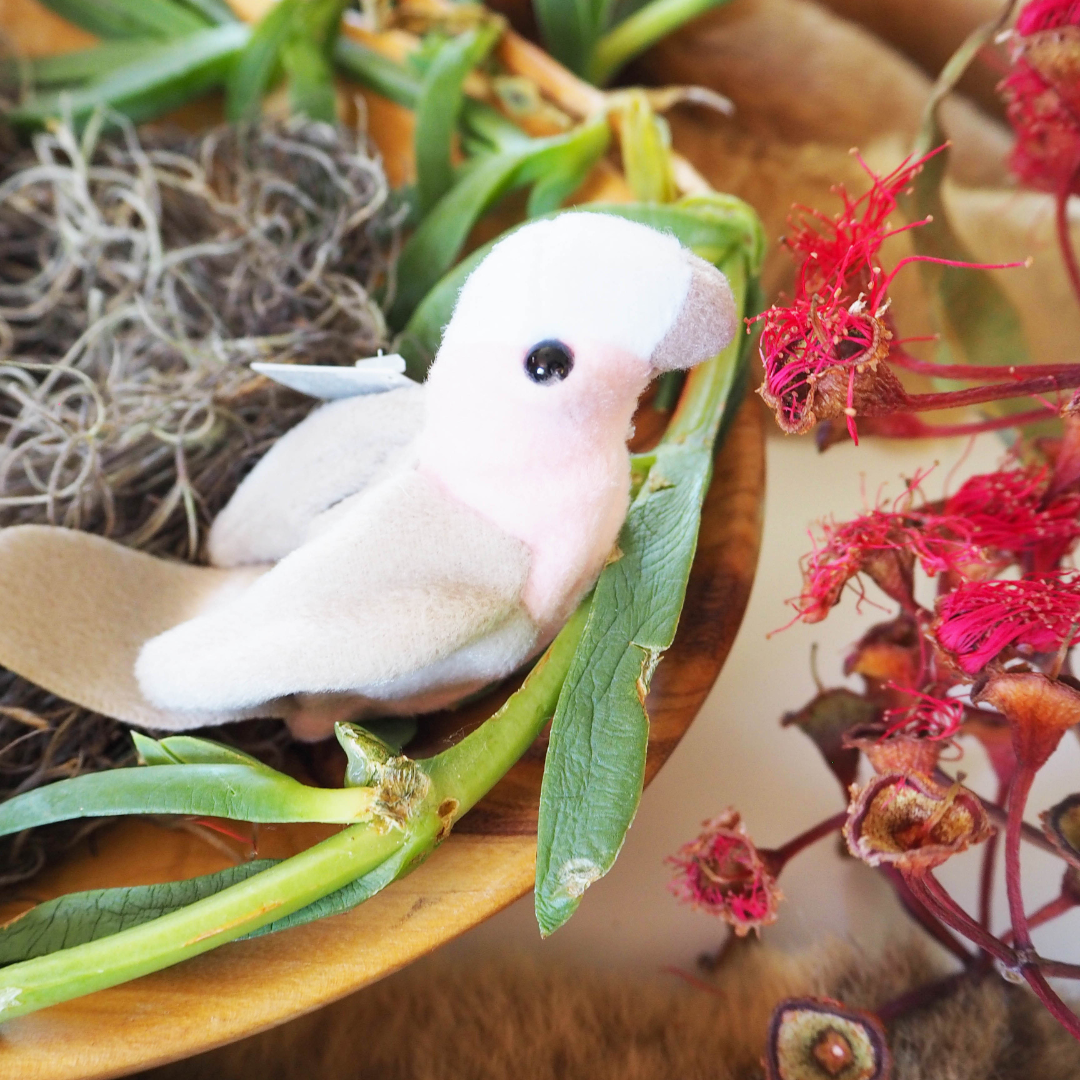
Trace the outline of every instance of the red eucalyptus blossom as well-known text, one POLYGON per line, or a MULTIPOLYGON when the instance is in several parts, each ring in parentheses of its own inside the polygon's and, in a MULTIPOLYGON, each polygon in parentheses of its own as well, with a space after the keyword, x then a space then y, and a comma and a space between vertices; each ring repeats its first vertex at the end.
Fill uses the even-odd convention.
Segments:
POLYGON ((872 184, 868 192, 856 200, 841 186, 837 188, 844 209, 833 218, 805 207, 786 242, 800 262, 792 303, 773 307, 756 318, 764 322, 759 348, 765 368, 765 381, 758 392, 776 413, 780 426, 787 433, 806 433, 819 421, 845 415, 854 438, 854 416, 896 409, 905 395, 885 363, 893 335, 887 319, 888 287, 897 269, 887 275, 878 261, 881 247, 888 237, 911 226, 890 229, 886 219, 896 210, 897 198, 927 159, 908 161, 882 179, 867 169, 872 184))
POLYGON ((1012 69, 1000 86, 1007 102, 1007 115, 1018 137, 1010 162, 1015 173, 1025 184, 1057 194, 1063 190, 1080 195, 1080 4, 1073 0, 1036 0, 1022 8, 1011 42, 1012 69))
POLYGON ((1018 137, 1009 164, 1023 183, 1055 195, 1057 206, 1056 221, 1059 244, 1074 291, 1080 300, 1080 265, 1073 250, 1065 206, 1070 195, 1080 194, 1080 5, 1074 0, 1035 0, 1022 10, 1011 39, 1012 69, 1000 86, 1006 102, 1006 114, 1018 137))
POLYGON ((974 675, 1007 649, 1024 649, 1035 652, 1056 652, 1067 642, 1075 645, 1080 628, 1080 578, 1075 571, 1030 575, 1023 580, 996 580, 964 583, 938 600, 934 632, 938 641, 965 674, 974 675))
POLYGON ((739 937, 774 922, 782 895, 764 857, 746 834, 738 812, 731 808, 703 824, 703 830, 697 839, 685 845, 665 861, 678 869, 670 887, 673 894, 695 907, 709 912, 728 922, 739 937))
POLYGON ((1050 496, 1051 472, 1045 467, 1021 467, 972 477, 944 504, 941 521, 954 535, 964 537, 972 547, 982 549, 990 562, 997 556, 1004 564, 1020 560, 1031 564, 1024 568, 1039 571, 1051 571, 1075 545, 1080 535, 1080 493, 1066 490, 1050 496))

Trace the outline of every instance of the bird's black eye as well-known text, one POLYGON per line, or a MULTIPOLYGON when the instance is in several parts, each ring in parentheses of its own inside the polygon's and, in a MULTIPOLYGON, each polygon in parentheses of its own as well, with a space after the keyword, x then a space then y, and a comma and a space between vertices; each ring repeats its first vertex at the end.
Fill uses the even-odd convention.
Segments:
POLYGON ((550 340, 539 343, 528 354, 525 361, 525 371, 533 381, 541 385, 550 385, 563 380, 568 376, 573 366, 573 356, 571 350, 560 341, 550 340))

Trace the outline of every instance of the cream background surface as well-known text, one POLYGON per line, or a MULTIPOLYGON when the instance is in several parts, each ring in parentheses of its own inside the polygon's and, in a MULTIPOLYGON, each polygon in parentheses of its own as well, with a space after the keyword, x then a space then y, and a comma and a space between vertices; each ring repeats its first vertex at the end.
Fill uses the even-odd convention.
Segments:
MULTIPOLYGON (((860 617, 849 593, 824 624, 793 627, 768 639, 766 635, 790 618, 783 601, 799 592, 798 558, 808 549, 807 525, 827 515, 854 516, 881 488, 891 497, 902 491, 901 477, 939 461, 924 488, 932 498, 941 493, 951 469, 950 491, 971 474, 995 468, 1003 453, 1002 441, 988 434, 968 443, 963 440, 910 442, 865 441, 859 448, 845 444, 818 456, 809 440, 770 437, 764 538, 759 569, 744 622, 726 666, 695 723, 645 794, 635 823, 613 872, 590 889, 572 922, 542 943, 533 918, 531 894, 446 948, 464 961, 485 951, 519 950, 606 966, 628 965, 658 970, 668 964, 691 968, 698 953, 717 948, 727 929, 711 917, 679 905, 666 891, 669 872, 662 859, 695 835, 700 821, 731 805, 737 806, 757 844, 773 847, 841 808, 839 788, 809 740, 795 729, 780 729, 779 717, 807 702, 815 692, 808 659, 812 642, 819 643, 818 667, 825 685, 842 684, 841 664, 849 645, 882 614, 869 606, 860 617)), ((813 944, 829 933, 871 943, 904 918, 885 883, 870 869, 838 855, 835 840, 826 839, 789 864, 780 882, 786 897, 777 923, 765 931, 765 939, 788 948, 813 944)), ((1080 741, 1070 734, 1037 782, 1028 819, 1080 785, 1080 741)), ((1023 854, 1029 911, 1057 895, 1062 863, 1026 845, 1023 854)), ((1080 910, 1034 932, 1039 952, 1080 962, 1080 910)), ((969 910, 975 903, 979 858, 978 850, 953 858, 939 874, 969 910)), ((994 779, 979 748, 966 739, 961 767, 979 792, 993 796, 994 779)), ((1001 881, 995 928, 1001 931, 1008 917, 1001 881)))

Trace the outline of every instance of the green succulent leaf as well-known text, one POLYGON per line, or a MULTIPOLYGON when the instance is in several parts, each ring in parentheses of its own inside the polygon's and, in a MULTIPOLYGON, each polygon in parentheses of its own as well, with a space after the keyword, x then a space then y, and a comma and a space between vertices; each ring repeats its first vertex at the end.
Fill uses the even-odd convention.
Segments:
POLYGON ((400 328, 405 325, 422 299, 428 294, 457 258, 471 229, 487 209, 511 189, 532 182, 569 162, 595 161, 606 151, 610 137, 610 129, 604 118, 586 123, 564 135, 529 140, 517 148, 480 157, 470 162, 451 189, 427 215, 405 245, 397 265, 397 290, 388 314, 389 325, 400 328))
POLYGON ((225 0, 178 0, 183 6, 190 9, 203 19, 208 25, 223 25, 241 21, 237 15, 225 0))
POLYGON ((186 3, 169 0, 41 0, 45 6, 73 24, 105 40, 152 38, 164 41, 172 40, 214 24, 206 16, 194 10, 186 3))
POLYGON ((88 774, 37 788, 0 804, 0 836, 45 824, 85 817, 102 817, 132 814, 178 814, 217 817, 256 822, 281 822, 306 821, 346 823, 370 817, 374 800, 369 789, 334 790, 310 787, 264 765, 241 762, 165 763, 161 755, 171 753, 166 739, 152 752, 151 767, 135 767, 88 774))
POLYGON ((627 91, 626 105, 621 109, 622 117, 620 146, 625 176, 636 198, 642 202, 671 203, 678 195, 672 166, 670 132, 665 121, 655 114, 644 92, 640 90, 627 91))
POLYGON ((587 76, 595 46, 609 23, 613 0, 533 0, 533 8, 545 47, 560 62, 578 75, 587 76))
POLYGON ((0 929, 0 966, 43 956, 112 935, 147 922, 201 900, 275 865, 277 860, 257 860, 230 867, 216 873, 179 881, 151 885, 101 889, 68 894, 40 904, 0 929))
POLYGON ((333 70, 329 61, 320 45, 310 37, 301 34, 292 36, 283 46, 281 52, 281 64, 288 80, 290 109, 292 113, 327 123, 334 123, 336 119, 336 99, 333 70))
MULTIPOLYGON (((744 343, 737 339, 721 355, 696 369, 688 380, 683 406, 651 458, 651 468, 637 492, 619 538, 619 557, 605 568, 597 584, 587 624, 553 719, 540 803, 535 900, 536 918, 545 937, 564 924, 576 909, 585 890, 612 867, 636 812, 643 786, 649 724, 644 702, 655 667, 674 638, 697 541, 701 509, 711 478, 714 443, 726 418, 731 416, 741 397, 744 343)), ((729 277, 741 310, 745 311, 749 268, 744 248, 729 248, 719 263, 729 277)), ((723 231, 695 250, 717 250, 725 241, 723 231)), ((685 244, 688 236, 675 232, 685 244)))
POLYGON ((726 4, 731 0, 653 0, 628 16, 597 39, 592 47, 587 65, 582 74, 597 86, 606 85, 626 64, 684 24, 712 9, 726 4))
POLYGON ((241 765, 258 770, 275 777, 283 775, 254 757, 233 747, 210 740, 186 735, 176 735, 157 740, 133 730, 131 736, 141 763, 145 765, 202 764, 241 765))
POLYGON ((282 51, 294 31, 295 8, 303 0, 279 0, 260 21, 251 33, 250 38, 231 71, 226 86, 226 117, 233 122, 249 120, 259 114, 263 95, 269 90, 280 69, 282 51))
POLYGON ((245 25, 236 23, 199 31, 163 45, 133 61, 86 82, 74 89, 34 96, 4 115, 17 128, 37 128, 67 112, 75 122, 85 121, 94 111, 104 106, 124 114, 136 122, 153 118, 180 106, 223 83, 252 32, 245 25))
POLYGON ((87 49, 22 61, 6 60, 0 63, 0 70, 5 78, 12 78, 18 70, 20 63, 24 64, 31 85, 38 91, 52 87, 67 86, 71 87, 100 78, 105 74, 156 54, 161 47, 161 42, 155 39, 110 41, 87 49))
POLYGON ((453 185, 452 145, 464 101, 464 82, 470 71, 483 60, 498 39, 500 28, 495 23, 477 27, 447 41, 438 50, 424 75, 416 111, 415 145, 417 166, 417 182, 420 211, 426 214, 453 185))
POLYGON ((333 45, 333 59, 342 72, 373 91, 406 108, 415 109, 421 93, 421 79, 413 72, 370 48, 340 35, 333 45))

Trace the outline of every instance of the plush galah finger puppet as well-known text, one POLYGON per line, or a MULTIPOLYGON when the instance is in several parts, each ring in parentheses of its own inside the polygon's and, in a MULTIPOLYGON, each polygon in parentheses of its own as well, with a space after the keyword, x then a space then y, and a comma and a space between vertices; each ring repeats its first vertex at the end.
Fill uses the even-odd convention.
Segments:
POLYGON ((709 359, 730 342, 738 325, 733 297, 725 276, 665 234, 611 215, 570 213, 523 227, 496 245, 466 281, 426 383, 326 404, 279 441, 244 481, 212 527, 209 569, 169 563, 72 530, 25 526, 0 531, 0 663, 70 699, 140 725, 172 730, 255 715, 285 717, 300 738, 325 737, 336 720, 423 712, 450 705, 519 667, 549 642, 599 575, 629 508, 630 464, 626 443, 638 397, 654 375, 709 359))

